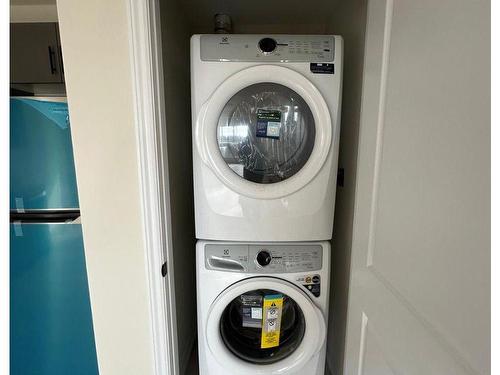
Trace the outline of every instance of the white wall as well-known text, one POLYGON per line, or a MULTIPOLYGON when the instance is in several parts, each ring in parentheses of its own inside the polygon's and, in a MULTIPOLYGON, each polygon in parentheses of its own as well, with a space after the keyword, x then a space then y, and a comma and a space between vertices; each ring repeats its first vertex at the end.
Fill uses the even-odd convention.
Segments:
POLYGON ((100 375, 143 375, 152 374, 153 365, 151 328, 139 191, 136 134, 134 120, 127 2, 122 0, 58 0, 59 19, 72 132, 88 274, 100 375))

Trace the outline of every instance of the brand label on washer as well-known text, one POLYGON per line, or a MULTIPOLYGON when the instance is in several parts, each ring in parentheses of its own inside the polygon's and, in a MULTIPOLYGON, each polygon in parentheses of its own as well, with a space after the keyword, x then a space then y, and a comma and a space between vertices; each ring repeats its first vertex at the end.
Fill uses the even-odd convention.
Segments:
POLYGON ((261 349, 276 347, 279 346, 281 319, 283 304, 283 295, 279 294, 274 295, 268 295, 264 297, 263 308, 262 333, 261 336, 261 349))
POLYGON ((262 137, 276 139, 280 139, 281 121, 281 112, 277 110, 257 109, 257 116, 256 137, 262 137))

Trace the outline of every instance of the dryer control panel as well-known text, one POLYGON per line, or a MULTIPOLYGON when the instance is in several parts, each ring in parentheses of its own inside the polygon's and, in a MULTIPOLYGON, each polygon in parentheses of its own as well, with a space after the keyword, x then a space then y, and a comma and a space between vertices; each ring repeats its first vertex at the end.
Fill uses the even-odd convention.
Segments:
POLYGON ((335 37, 331 35, 254 35, 232 34, 211 34, 200 36, 200 52, 201 60, 206 61, 278 62, 334 62, 335 53, 335 37))
POLYGON ((322 269, 322 255, 323 249, 321 245, 279 244, 207 244, 205 247, 205 265, 207 269, 221 270, 235 272, 260 273, 291 273, 315 271, 322 269))

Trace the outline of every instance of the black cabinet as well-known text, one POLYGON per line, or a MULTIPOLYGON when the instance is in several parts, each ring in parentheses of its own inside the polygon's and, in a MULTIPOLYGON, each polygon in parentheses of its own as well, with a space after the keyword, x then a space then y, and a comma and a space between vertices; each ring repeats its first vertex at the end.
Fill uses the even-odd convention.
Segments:
POLYGON ((10 83, 60 83, 64 82, 61 48, 59 40, 58 27, 57 23, 12 23, 10 26, 10 83))

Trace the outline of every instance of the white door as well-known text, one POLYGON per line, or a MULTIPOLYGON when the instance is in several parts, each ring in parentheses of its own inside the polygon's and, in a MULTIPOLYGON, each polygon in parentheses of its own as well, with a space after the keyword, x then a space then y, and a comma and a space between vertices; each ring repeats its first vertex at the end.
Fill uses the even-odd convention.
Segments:
POLYGON ((355 211, 345 364, 345 374, 387 375, 392 374, 433 375, 490 374, 490 51, 490 3, 485 0, 369 0, 355 211))

